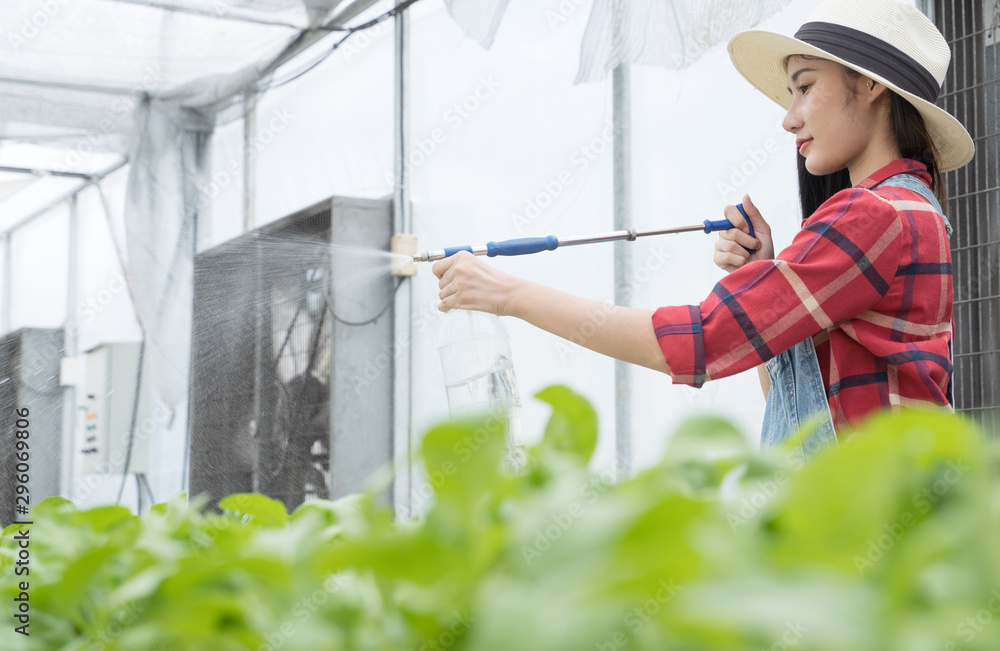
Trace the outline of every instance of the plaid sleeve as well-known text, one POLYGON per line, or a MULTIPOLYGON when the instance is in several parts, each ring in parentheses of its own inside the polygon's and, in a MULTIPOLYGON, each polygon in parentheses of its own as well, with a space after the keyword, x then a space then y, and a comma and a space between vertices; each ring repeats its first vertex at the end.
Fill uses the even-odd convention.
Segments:
POLYGON ((772 261, 754 261, 726 276, 700 305, 663 307, 652 315, 655 334, 675 382, 699 387, 706 381, 732 375, 754 367, 836 323, 846 320, 877 304, 886 295, 895 276, 904 245, 903 227, 896 209, 869 190, 855 188, 842 191, 822 206, 805 224, 792 243, 772 261))

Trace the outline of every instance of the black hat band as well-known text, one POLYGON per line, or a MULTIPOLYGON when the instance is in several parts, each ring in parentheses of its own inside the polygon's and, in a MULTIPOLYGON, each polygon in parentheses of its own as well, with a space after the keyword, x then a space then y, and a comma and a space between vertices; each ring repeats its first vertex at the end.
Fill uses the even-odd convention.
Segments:
POLYGON ((940 91, 940 85, 929 71, 910 56, 890 44, 869 34, 846 26, 823 22, 811 22, 803 25, 795 34, 796 38, 852 64, 874 73, 896 84, 899 88, 931 103, 935 102, 940 91))

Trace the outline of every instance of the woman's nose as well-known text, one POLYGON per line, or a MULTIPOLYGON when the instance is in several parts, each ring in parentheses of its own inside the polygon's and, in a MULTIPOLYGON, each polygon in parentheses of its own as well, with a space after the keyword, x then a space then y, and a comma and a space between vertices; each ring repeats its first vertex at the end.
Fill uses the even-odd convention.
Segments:
POLYGON ((782 127, 787 131, 791 133, 796 133, 802 126, 801 120, 798 114, 796 104, 794 101, 786 113, 782 121, 782 127))

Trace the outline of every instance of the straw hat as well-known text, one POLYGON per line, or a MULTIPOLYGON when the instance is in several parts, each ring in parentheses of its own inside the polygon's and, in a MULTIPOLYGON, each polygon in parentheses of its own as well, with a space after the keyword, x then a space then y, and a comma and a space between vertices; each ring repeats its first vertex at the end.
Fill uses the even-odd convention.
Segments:
POLYGON ((734 36, 729 42, 728 49, 734 65, 751 84, 787 110, 793 100, 788 91, 786 60, 790 55, 809 55, 838 62, 888 87, 915 106, 923 118, 937 150, 939 167, 942 172, 959 168, 971 160, 975 148, 971 137, 960 122, 935 104, 945 78, 951 56, 948 44, 932 22, 916 8, 896 0, 824 0, 793 37, 760 30, 745 31, 734 36))

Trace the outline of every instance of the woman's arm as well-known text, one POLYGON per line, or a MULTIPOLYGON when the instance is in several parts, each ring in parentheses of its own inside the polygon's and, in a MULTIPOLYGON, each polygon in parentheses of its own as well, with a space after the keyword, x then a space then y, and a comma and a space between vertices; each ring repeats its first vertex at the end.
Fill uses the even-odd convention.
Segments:
POLYGON ((571 295, 555 289, 505 274, 465 251, 434 264, 433 272, 440 278, 440 310, 467 309, 517 317, 535 326, 582 346, 617 359, 667 373, 669 371, 653 330, 651 311, 612 305, 571 295))
MULTIPOLYGON (((465 309, 514 316, 544 330, 595 351, 617 359, 667 373, 671 373, 654 330, 652 311, 616 306, 578 297, 503 273, 467 252, 462 252, 436 263, 432 270, 440 280, 440 310, 465 309)), ((721 233, 729 264, 735 269, 749 261, 774 257, 770 229, 748 197, 744 196, 744 206, 757 232, 757 239, 750 237, 743 229, 749 230, 735 206, 726 206, 725 215, 737 227, 721 233), (743 247, 756 247, 753 254, 744 252, 743 247)))
POLYGON ((652 311, 619 306, 581 298, 535 283, 521 281, 512 301, 511 314, 553 334, 595 351, 617 359, 669 374, 669 370, 654 333, 652 322, 652 311))
MULTIPOLYGON (((715 246, 714 263, 728 273, 740 268, 750 260, 751 254, 743 247, 752 248, 756 246, 749 235, 743 231, 744 220, 737 210, 727 209, 726 216, 737 227, 728 231, 721 231, 715 246)), ((745 208, 753 221, 759 244, 755 259, 773 259, 774 251, 770 228, 760 215, 750 199, 749 195, 745 195, 743 200, 745 208)), ((758 375, 764 397, 767 398, 770 388, 770 379, 765 364, 757 365, 758 375)))

